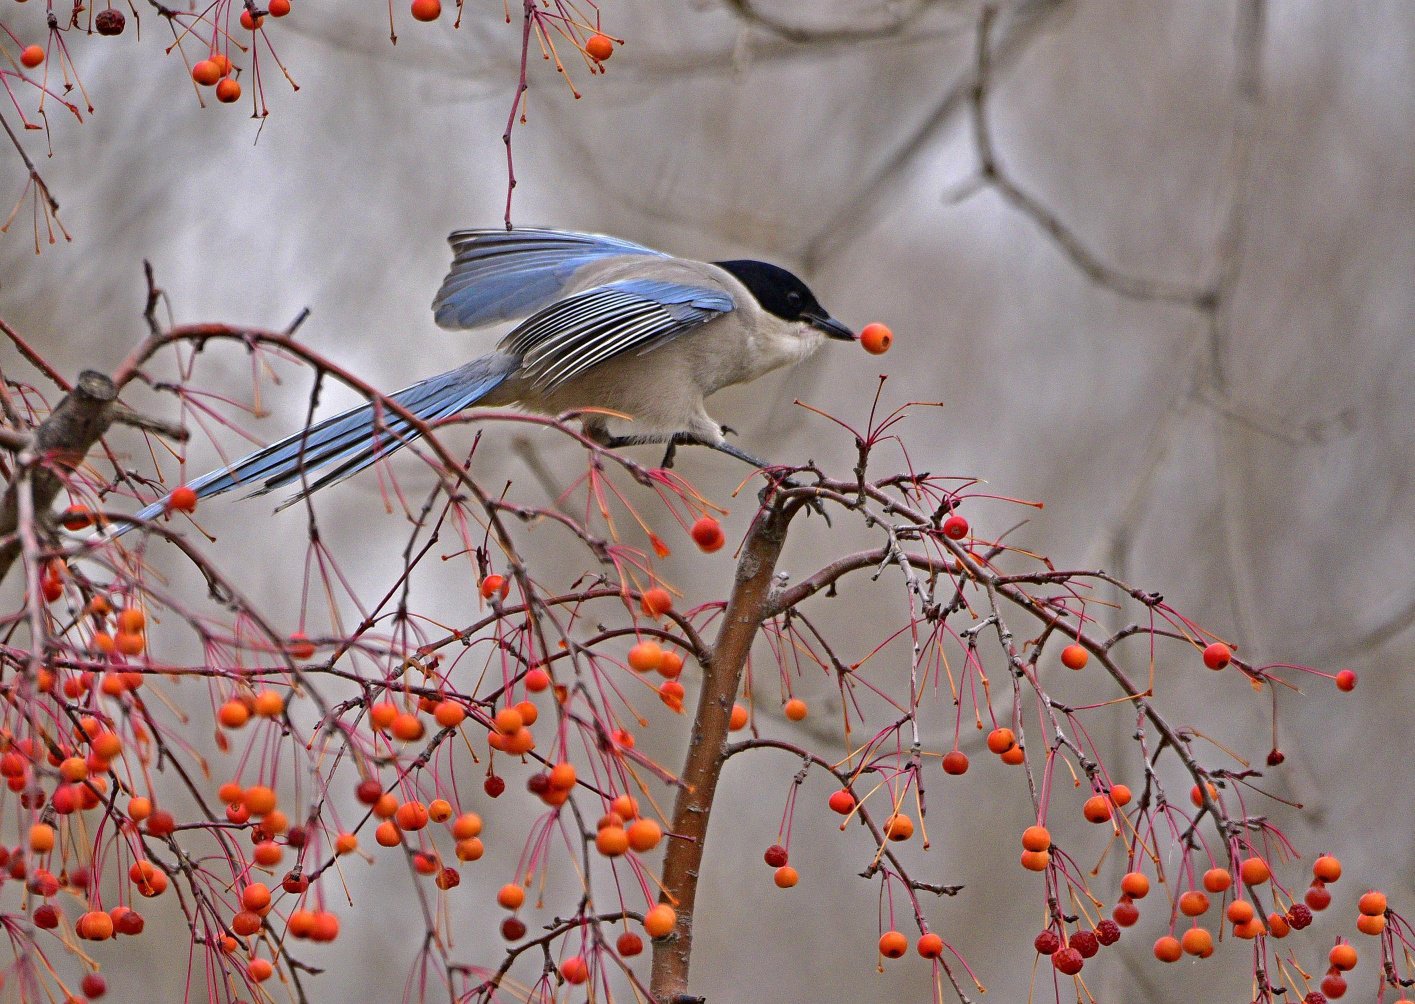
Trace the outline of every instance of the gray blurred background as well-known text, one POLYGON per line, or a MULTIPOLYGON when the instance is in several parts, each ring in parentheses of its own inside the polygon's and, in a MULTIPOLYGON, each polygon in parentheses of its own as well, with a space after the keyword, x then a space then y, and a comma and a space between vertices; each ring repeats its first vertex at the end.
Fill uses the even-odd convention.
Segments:
MULTIPOLYGON (((607 231, 693 258, 763 257, 800 269, 830 311, 851 324, 887 320, 898 342, 884 358, 833 345, 806 365, 714 400, 749 450, 849 471, 852 445, 790 402, 796 397, 861 423, 881 372, 888 404, 937 399, 944 407, 916 411, 904 431, 916 468, 986 478, 997 493, 1046 500, 1012 542, 1048 553, 1060 567, 1106 567, 1238 641, 1252 658, 1358 670, 1360 689, 1342 700, 1324 679, 1279 698, 1286 764, 1263 783, 1307 808, 1269 812, 1305 855, 1333 849, 1348 868, 1338 897, 1381 883, 1397 907, 1413 907, 1411 724, 1415 646, 1415 375, 1412 157, 1415 15, 1408 3, 1032 2, 999 10, 986 104, 996 156, 1012 189, 981 186, 969 102, 979 13, 974 2, 604 1, 605 29, 628 38, 599 78, 576 68, 577 102, 545 65, 532 65, 529 124, 516 127, 517 222, 607 231)), ((446 232, 500 221, 506 184, 501 133, 515 80, 520 26, 503 24, 500 4, 469 4, 460 31, 401 20, 398 46, 389 47, 382 4, 341 4, 336 14, 299 1, 272 37, 302 88, 296 95, 266 68, 271 115, 258 135, 246 105, 198 109, 157 19, 144 12, 143 37, 76 39, 77 59, 98 110, 82 127, 55 116, 54 158, 25 136, 75 238, 36 257, 22 225, 0 240, 0 314, 66 370, 112 368, 143 333, 141 260, 150 259, 180 321, 218 320, 280 329, 304 306, 313 311, 300 337, 390 391, 484 351, 492 335, 439 332, 427 307, 447 265, 446 232)), ((795 762, 766 755, 731 768, 709 850, 697 923, 694 987, 710 1001, 928 1000, 928 969, 916 956, 873 971, 878 886, 858 878, 870 848, 826 819, 823 782, 806 785, 792 849, 803 882, 781 894, 759 857, 774 837, 795 762)), ((959 782, 929 777, 931 851, 906 850, 920 878, 968 884, 962 896, 930 904, 931 923, 972 961, 995 1000, 1025 1000, 1042 905, 1039 880, 1017 868, 1015 838, 1030 810, 1023 791, 983 762, 959 782)), ((1160 969, 1148 953, 1164 922, 1154 893, 1139 926, 1085 975, 1101 1001, 1248 1000, 1247 949, 1226 946, 1209 962, 1160 969)), ((254 503, 206 507, 215 553, 271 612, 297 607, 305 523, 254 503)), ((315 1000, 398 1000, 423 922, 337 907, 346 917, 339 943, 303 954, 331 971, 314 984, 315 1000)), ((1213 675, 1179 658, 1159 666, 1159 701, 1173 716, 1261 761, 1271 705, 1233 674, 1213 675)), ((371 591, 397 571, 405 523, 383 515, 376 478, 362 477, 320 498, 331 547, 361 548, 355 579, 371 591)), ((468 869, 453 901, 463 961, 496 961, 492 891, 509 877, 519 845, 514 835, 468 869)), ((722 594, 730 567, 680 555, 666 569, 695 602, 722 594)), ((356 902, 388 904, 407 876, 391 863, 347 869, 356 902)), ((727 459, 688 453, 680 467, 703 490, 724 501, 743 473, 727 459)), ((139 995, 114 966, 112 1000, 179 1000, 183 965, 167 958, 139 995)), ((249 427, 273 441, 303 418, 307 389, 297 381, 272 393, 273 416, 249 427)), ((1099 748, 1137 785, 1126 714, 1096 719, 1099 748)), ((248 394, 248 361, 229 351, 203 370, 216 390, 248 394)), ((487 476, 528 479, 510 430, 494 430, 487 476)), ((529 435, 527 447, 558 471, 583 459, 550 435, 529 435)), ((866 602, 859 617, 831 610, 841 636, 879 637, 866 602)), ((24 176, 10 150, 0 151, 0 197, 15 198, 24 176)), ((975 509, 974 524, 998 533, 1020 517, 1004 507, 975 509)), ((807 676, 796 690, 826 712, 831 682, 807 676)), ((38 32, 36 5, 5 8, 6 23, 38 32)), ((1363 960, 1352 999, 1374 999, 1374 964, 1363 960)), ((1120 864, 1111 855, 1096 888, 1113 890, 1120 864)), ((739 534, 752 507, 737 501, 727 529, 739 534)), ((806 572, 812 554, 801 545, 785 566, 806 572)), ((193 473, 215 462, 205 443, 190 459, 193 473)), ((132 401, 171 415, 170 398, 132 401)), ((804 539, 832 546, 814 523, 804 539)))

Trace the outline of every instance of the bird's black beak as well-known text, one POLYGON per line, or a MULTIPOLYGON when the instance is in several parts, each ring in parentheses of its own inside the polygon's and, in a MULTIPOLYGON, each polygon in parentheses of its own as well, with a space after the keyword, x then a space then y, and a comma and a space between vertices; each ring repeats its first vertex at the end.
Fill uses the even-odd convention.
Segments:
POLYGON ((810 313, 803 315, 803 319, 812 326, 823 332, 828 336, 836 339, 854 341, 858 336, 846 326, 828 315, 810 313))

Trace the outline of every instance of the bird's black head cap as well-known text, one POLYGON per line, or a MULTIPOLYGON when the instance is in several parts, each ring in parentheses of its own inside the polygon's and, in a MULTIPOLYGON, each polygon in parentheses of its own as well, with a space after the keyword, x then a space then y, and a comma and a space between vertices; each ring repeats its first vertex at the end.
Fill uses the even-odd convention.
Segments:
POLYGON ((731 260, 712 263, 736 277, 753 295, 765 311, 784 320, 803 322, 831 337, 842 340, 852 340, 857 337, 849 328, 832 318, 817 300, 810 290, 797 276, 778 266, 755 260, 731 260))

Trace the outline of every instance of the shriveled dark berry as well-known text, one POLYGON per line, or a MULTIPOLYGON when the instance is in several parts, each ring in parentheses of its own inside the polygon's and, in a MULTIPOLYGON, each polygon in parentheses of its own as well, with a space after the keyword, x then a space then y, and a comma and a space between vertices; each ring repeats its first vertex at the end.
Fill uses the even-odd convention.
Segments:
POLYGON ((1275 767, 1281 764, 1285 761, 1285 754, 1275 747, 1267 755, 1266 761, 1268 766, 1275 767))
POLYGON ((1048 929, 1038 934, 1034 940, 1035 951, 1043 955, 1051 955, 1061 947, 1061 938, 1054 930, 1048 929))
POLYGON ((1096 934, 1091 931, 1079 930, 1070 935, 1069 945, 1079 953, 1082 958, 1090 958, 1096 955, 1099 950, 1099 942, 1096 934))
POLYGON ((1328 998, 1322 993, 1318 991, 1312 991, 1303 998, 1302 1004, 1328 1004, 1328 998))
POLYGON ((1095 930, 1095 936, 1101 945, 1108 946, 1114 944, 1120 939, 1121 931, 1119 924, 1110 919, 1105 919, 1098 924, 1095 930))
POLYGON ((764 852, 764 860, 767 865, 774 868, 779 868, 787 864, 788 860, 788 851, 782 846, 777 844, 773 844, 764 852))
POLYGON ((501 926, 501 933, 504 939, 508 941, 516 941, 525 935, 527 929, 525 924, 515 916, 510 916, 503 920, 501 926))
POLYGON ((485 780, 483 786, 485 793, 492 798, 497 798, 505 791, 506 784, 503 778, 498 775, 489 775, 485 780))
POLYGON ((1294 904, 1287 912, 1287 918, 1291 927, 1297 930, 1301 930, 1312 924, 1313 918, 1311 910, 1304 904, 1294 904))
POLYGON ((99 35, 112 36, 121 35, 125 28, 126 19, 121 11, 110 8, 96 14, 94 26, 99 35))

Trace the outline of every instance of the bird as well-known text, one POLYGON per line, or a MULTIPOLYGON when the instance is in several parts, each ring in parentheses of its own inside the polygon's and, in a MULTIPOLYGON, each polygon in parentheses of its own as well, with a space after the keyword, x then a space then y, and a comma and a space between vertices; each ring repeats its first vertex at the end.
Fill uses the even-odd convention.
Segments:
MULTIPOLYGON (((493 351, 388 396, 426 426, 474 406, 515 407, 549 416, 576 414, 588 439, 608 448, 639 444, 667 444, 663 466, 671 466, 678 445, 702 445, 763 469, 769 465, 725 440, 730 429, 708 415, 704 400, 715 392, 804 360, 829 339, 849 341, 859 337, 825 310, 804 282, 785 268, 762 261, 743 259, 708 262, 682 259, 618 237, 546 228, 456 230, 449 237, 454 260, 432 303, 435 323, 446 329, 473 329, 500 322, 519 321, 493 351), (629 434, 612 435, 607 412, 630 419, 629 434)), ((279 509, 355 474, 419 438, 423 429, 372 401, 319 422, 185 485, 200 499, 248 486, 253 497, 296 484, 301 487, 279 509)), ((167 509, 170 493, 136 513, 138 520, 150 520, 167 509)))

